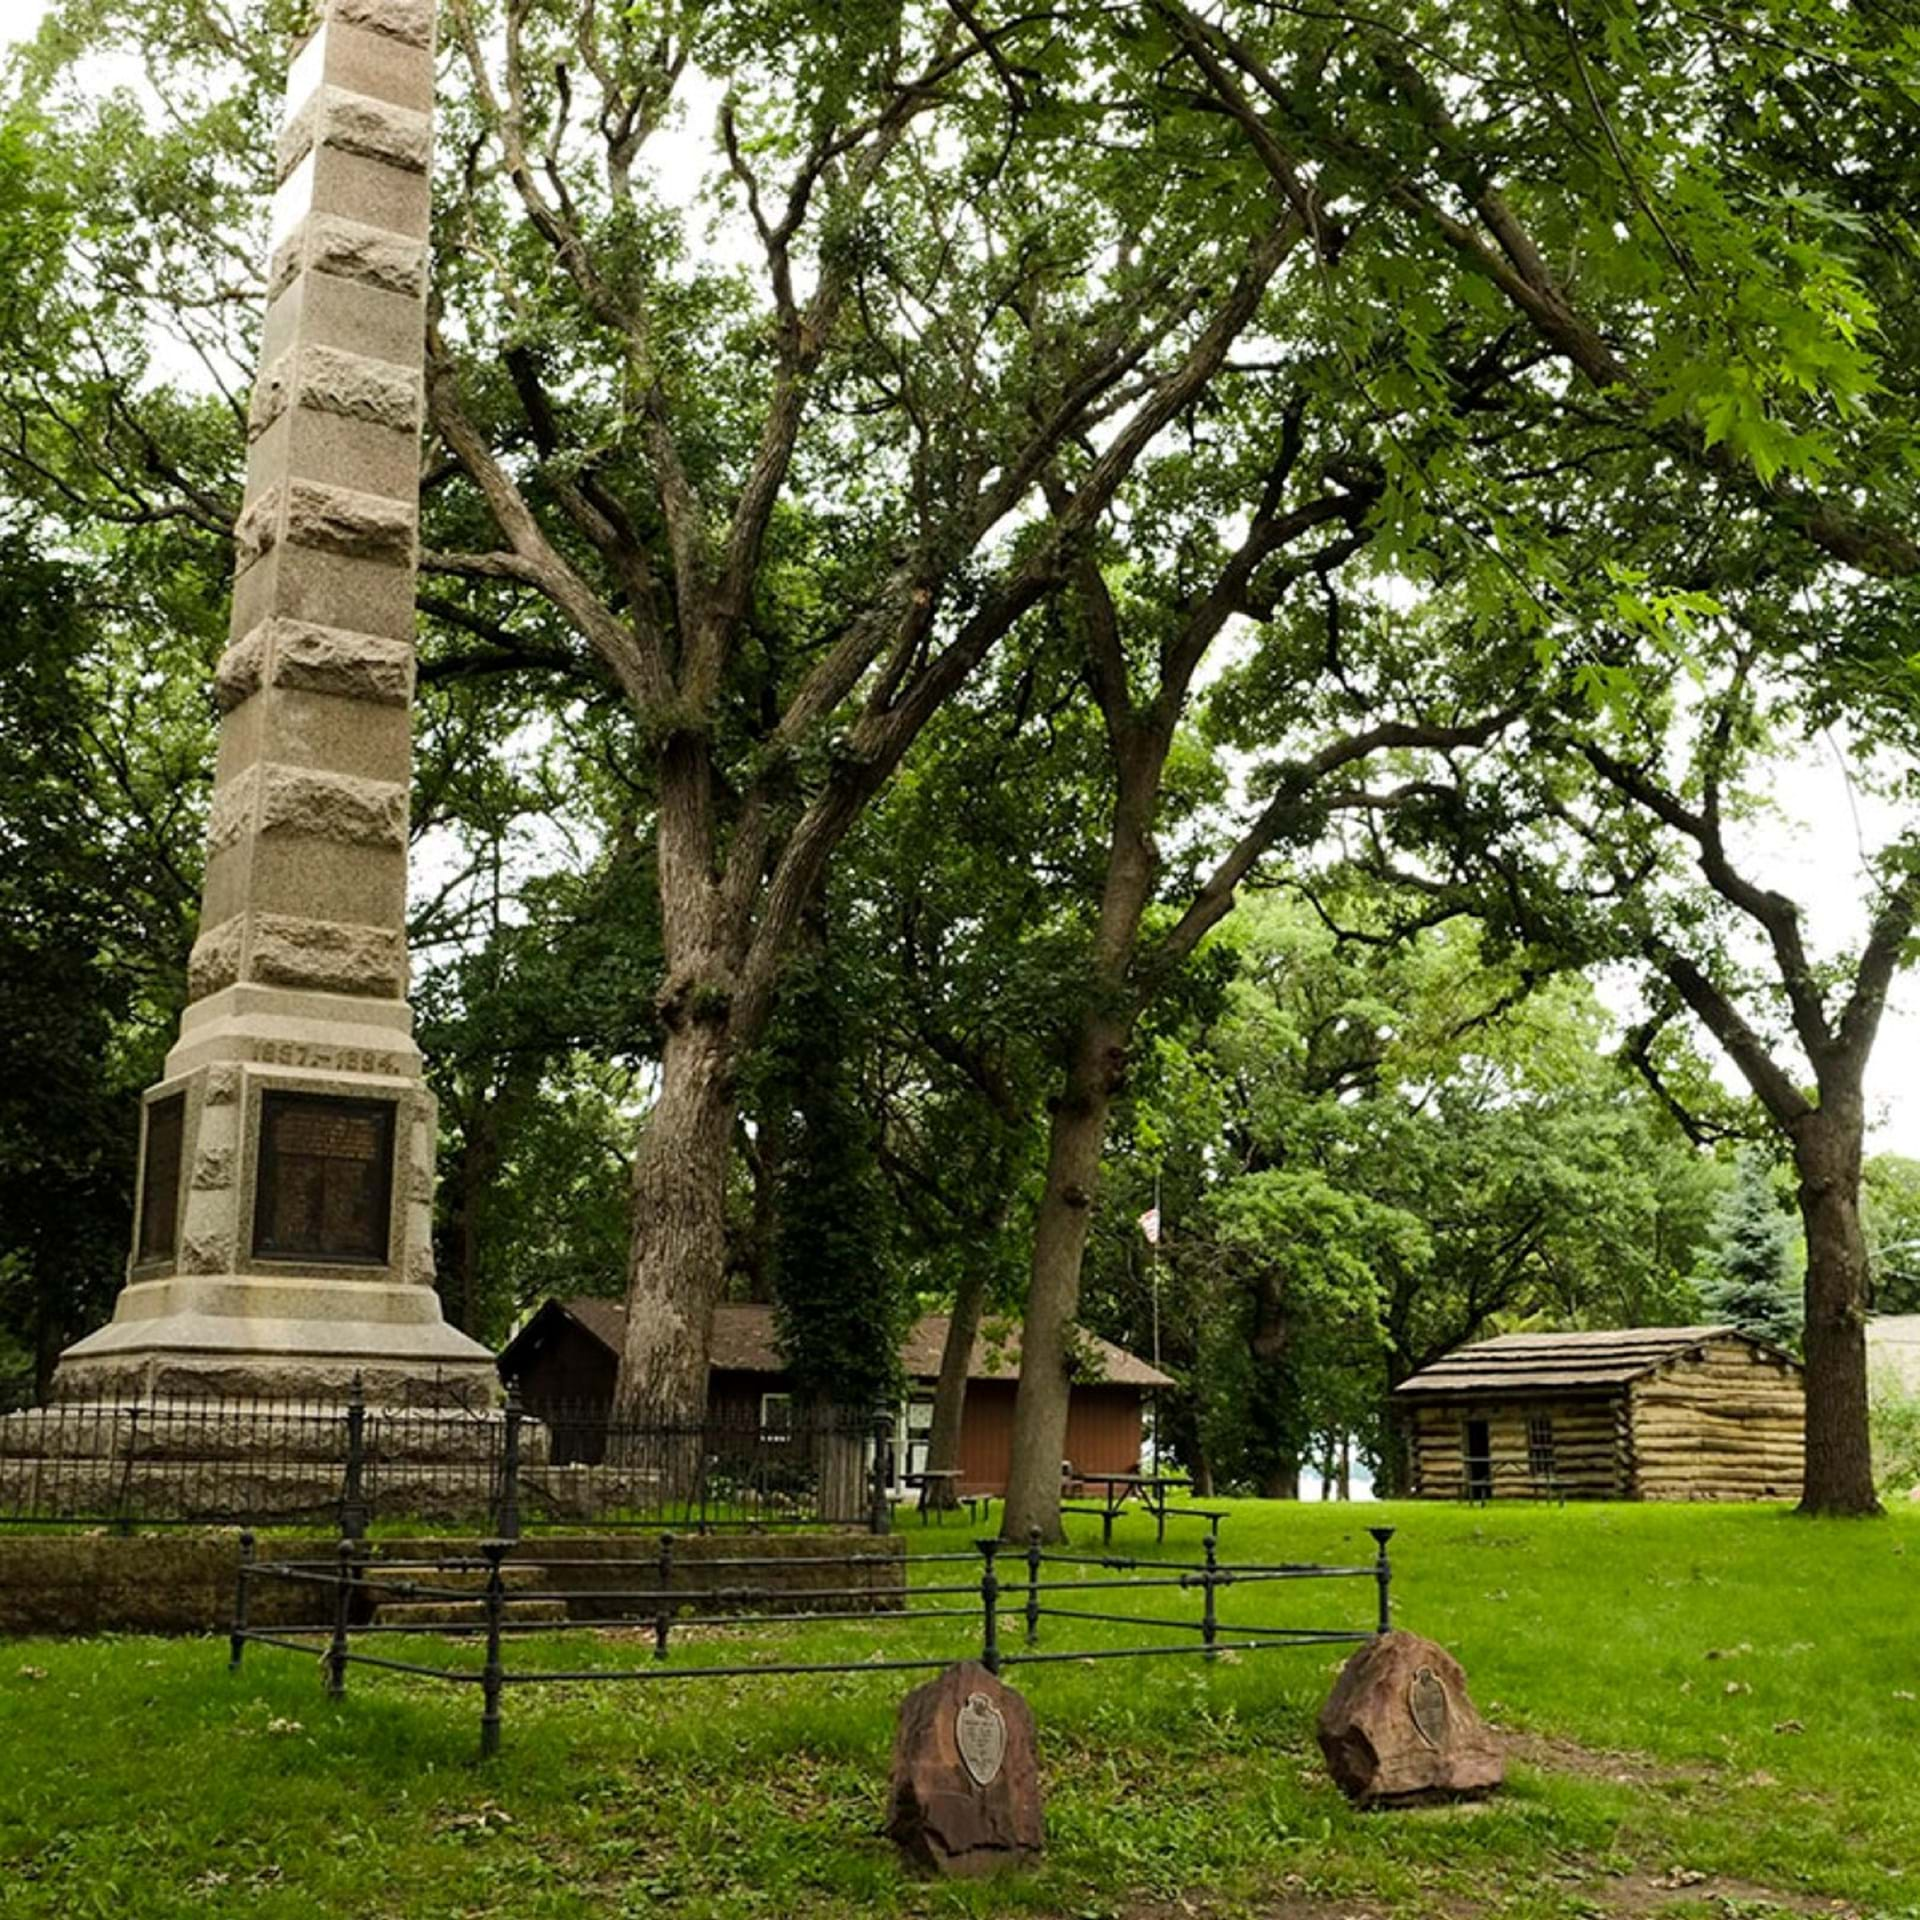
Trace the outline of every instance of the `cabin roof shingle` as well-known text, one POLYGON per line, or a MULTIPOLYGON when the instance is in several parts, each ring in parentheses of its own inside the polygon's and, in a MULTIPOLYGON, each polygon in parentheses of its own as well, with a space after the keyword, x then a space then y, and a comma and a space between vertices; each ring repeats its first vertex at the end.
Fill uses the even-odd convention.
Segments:
MULTIPOLYGON (((782 1374, 787 1368, 779 1347, 774 1309, 770 1306, 724 1304, 714 1308, 709 1365, 716 1370, 782 1374)), ((1098 1364, 1099 1373, 1089 1375, 1089 1382, 1148 1388, 1172 1386, 1173 1380, 1134 1354, 1096 1335, 1080 1336, 1098 1364)), ((913 1324, 900 1345, 902 1367, 913 1380, 930 1381, 938 1377, 950 1316, 929 1313, 913 1324)), ((617 1356, 623 1344, 626 1319, 624 1303, 594 1296, 577 1296, 551 1303, 617 1356)), ((976 1335, 969 1366, 970 1380, 1016 1379, 1019 1371, 1019 1328, 1002 1330, 995 1326, 976 1335)))
POLYGON ((1599 1390, 1627 1384, 1716 1340, 1734 1339, 1770 1352, 1775 1351, 1730 1325, 1699 1325, 1561 1333, 1510 1334, 1459 1348, 1400 1383, 1395 1394, 1413 1396, 1506 1391, 1599 1390))

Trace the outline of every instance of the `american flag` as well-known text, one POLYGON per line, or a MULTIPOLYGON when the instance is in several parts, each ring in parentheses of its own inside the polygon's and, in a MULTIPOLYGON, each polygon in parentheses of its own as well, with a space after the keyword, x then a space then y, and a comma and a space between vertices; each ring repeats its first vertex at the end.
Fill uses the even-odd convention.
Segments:
POLYGON ((1151 1245, 1157 1245, 1160 1237, 1161 1219, 1160 1211, 1157 1204, 1139 1216, 1138 1224, 1147 1242, 1151 1245))

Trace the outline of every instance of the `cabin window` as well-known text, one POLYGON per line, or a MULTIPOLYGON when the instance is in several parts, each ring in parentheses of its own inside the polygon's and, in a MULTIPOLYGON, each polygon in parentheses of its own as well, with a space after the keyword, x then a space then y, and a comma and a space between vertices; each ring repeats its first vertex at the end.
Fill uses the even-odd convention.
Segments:
POLYGON ((761 1396, 760 1409, 760 1427, 762 1436, 784 1438, 790 1436, 793 1430, 792 1397, 789 1393, 766 1393, 761 1396))
POLYGON ((1555 1473, 1555 1445, 1552 1419, 1548 1416, 1537 1415, 1530 1418, 1528 1424, 1528 1449, 1530 1474, 1536 1481, 1551 1481, 1555 1473))

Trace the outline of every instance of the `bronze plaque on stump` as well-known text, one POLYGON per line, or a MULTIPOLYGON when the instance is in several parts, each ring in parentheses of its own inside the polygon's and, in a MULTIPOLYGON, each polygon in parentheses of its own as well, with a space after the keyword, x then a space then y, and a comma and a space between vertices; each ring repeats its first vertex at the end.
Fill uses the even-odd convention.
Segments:
POLYGON ((175 1258, 179 1213, 179 1185, 184 1139, 185 1095, 176 1094, 148 1104, 141 1183, 141 1207, 136 1257, 140 1262, 175 1258))
POLYGON ((253 1248, 256 1256, 379 1264, 387 1262, 396 1110, 394 1102, 272 1091, 263 1094, 253 1248))

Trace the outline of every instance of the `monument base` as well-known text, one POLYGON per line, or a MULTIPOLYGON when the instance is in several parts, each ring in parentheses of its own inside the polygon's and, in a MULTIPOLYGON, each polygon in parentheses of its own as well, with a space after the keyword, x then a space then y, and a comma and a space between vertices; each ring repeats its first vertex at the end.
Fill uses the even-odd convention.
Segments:
POLYGON ((65 1350, 53 1379, 55 1400, 162 1396, 324 1400, 345 1400, 357 1378, 369 1403, 431 1405, 457 1400, 472 1406, 495 1405, 502 1395, 493 1356, 487 1348, 443 1321, 436 1293, 416 1284, 254 1274, 175 1276, 132 1284, 122 1291, 112 1322, 65 1350))
POLYGON ((369 1401, 387 1404, 496 1403, 501 1395, 491 1352, 444 1321, 433 1279, 432 1202, 436 1119, 405 1005, 237 983, 189 1006, 163 1078, 145 1097, 134 1253, 111 1322, 63 1353, 52 1384, 55 1398, 191 1396, 344 1401, 357 1376, 369 1401))

